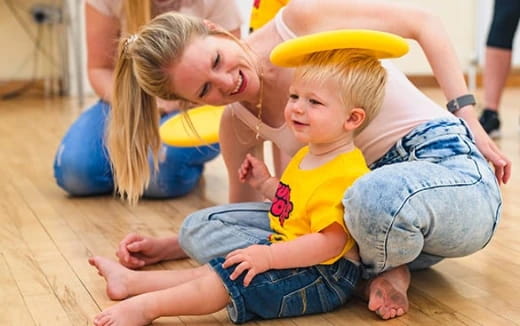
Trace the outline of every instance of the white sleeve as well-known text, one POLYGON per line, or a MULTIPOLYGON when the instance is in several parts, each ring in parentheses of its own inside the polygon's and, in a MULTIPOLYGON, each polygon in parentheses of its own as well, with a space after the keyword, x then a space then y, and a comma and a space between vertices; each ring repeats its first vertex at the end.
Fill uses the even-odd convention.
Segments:
POLYGON ((243 23, 243 19, 239 8, 235 0, 206 0, 204 9, 205 14, 203 18, 207 19, 221 26, 227 30, 232 30, 239 29, 243 23))

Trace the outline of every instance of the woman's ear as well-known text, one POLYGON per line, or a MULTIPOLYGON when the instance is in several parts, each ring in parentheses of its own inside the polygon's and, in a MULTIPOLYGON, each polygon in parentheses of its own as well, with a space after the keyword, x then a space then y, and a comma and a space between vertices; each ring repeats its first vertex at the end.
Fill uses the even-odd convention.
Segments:
POLYGON ((212 32, 221 30, 221 28, 216 24, 210 21, 211 20, 204 19, 203 21, 207 28, 212 32))
POLYGON ((361 125, 364 121, 366 117, 366 115, 365 110, 361 108, 355 107, 356 108, 352 108, 350 114, 347 118, 344 124, 344 126, 345 130, 349 131, 353 131, 361 125))

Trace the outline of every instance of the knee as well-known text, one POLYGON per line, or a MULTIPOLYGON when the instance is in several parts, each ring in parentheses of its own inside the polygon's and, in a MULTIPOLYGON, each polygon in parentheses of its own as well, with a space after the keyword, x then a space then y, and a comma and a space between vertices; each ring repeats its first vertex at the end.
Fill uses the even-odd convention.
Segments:
POLYGON ((187 255, 198 262, 203 263, 209 261, 210 257, 205 257, 204 253, 208 251, 204 247, 206 242, 204 241, 205 235, 203 234, 201 226, 207 223, 207 217, 204 209, 191 214, 184 219, 178 234, 178 239, 180 246, 187 255))
POLYGON ((93 161, 92 156, 86 157, 63 143, 58 150, 54 162, 54 175, 56 182, 64 191, 73 196, 85 196, 110 193, 113 189, 113 183, 112 174, 109 165, 97 160, 93 161))
POLYGON ((380 233, 387 229, 392 219, 392 208, 388 207, 388 203, 382 190, 389 186, 384 184, 384 188, 380 188, 383 186, 378 178, 374 178, 368 176, 358 179, 346 192, 343 199, 343 204, 345 208, 345 213, 344 217, 346 225, 356 240, 364 238, 370 232, 380 233))

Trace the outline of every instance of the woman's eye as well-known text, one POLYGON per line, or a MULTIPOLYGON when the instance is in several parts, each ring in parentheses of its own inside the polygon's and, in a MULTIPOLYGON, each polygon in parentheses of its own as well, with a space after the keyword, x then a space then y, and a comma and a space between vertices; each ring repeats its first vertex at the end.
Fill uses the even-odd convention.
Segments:
POLYGON ((221 58, 219 53, 217 53, 217 55, 215 59, 213 64, 213 68, 216 68, 220 62, 221 58))
POLYGON ((205 83, 199 95, 199 98, 203 98, 206 94, 207 96, 208 90, 209 92, 210 87, 209 83, 205 83))

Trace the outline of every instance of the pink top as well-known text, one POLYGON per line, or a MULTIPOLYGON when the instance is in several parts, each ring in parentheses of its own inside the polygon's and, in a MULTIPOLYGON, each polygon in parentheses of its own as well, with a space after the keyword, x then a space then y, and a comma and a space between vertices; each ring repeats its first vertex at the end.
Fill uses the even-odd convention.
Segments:
MULTIPOLYGON (((381 157, 401 138, 417 126, 433 119, 452 116, 449 112, 434 102, 415 87, 397 67, 388 60, 382 60, 383 65, 387 72, 387 80, 384 99, 380 112, 370 123, 355 139, 356 146, 361 149, 369 165, 381 157)), ((260 133, 263 138, 270 140, 289 155, 294 155, 299 148, 303 146, 294 139, 290 130, 285 124, 277 128, 272 128, 262 123, 260 129, 260 133)), ((258 119, 240 104, 236 103, 231 106, 235 115, 253 130, 258 124, 258 119)), ((287 27, 283 20, 283 7, 275 17, 275 27, 280 36, 284 41, 298 36, 287 27)))

